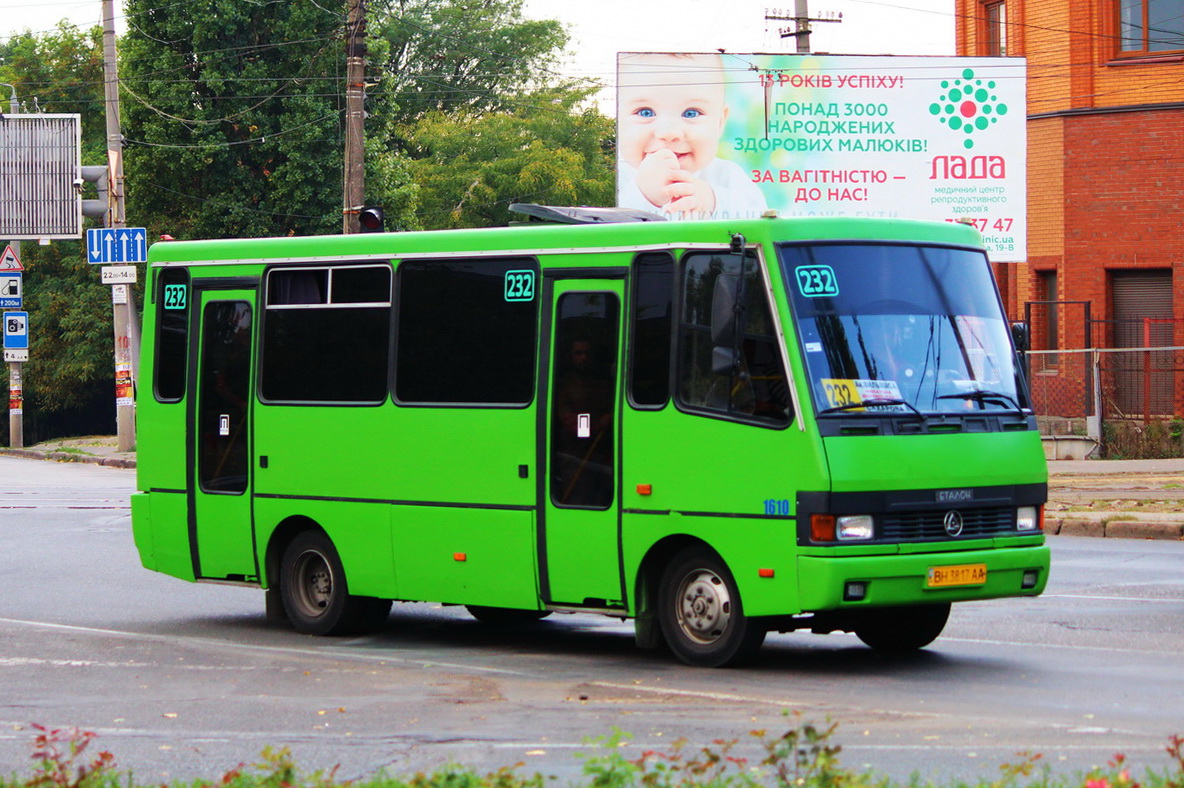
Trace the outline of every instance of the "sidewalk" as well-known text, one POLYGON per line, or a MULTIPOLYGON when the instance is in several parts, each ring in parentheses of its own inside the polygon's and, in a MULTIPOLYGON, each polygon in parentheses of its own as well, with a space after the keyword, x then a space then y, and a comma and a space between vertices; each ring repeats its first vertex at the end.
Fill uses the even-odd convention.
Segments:
POLYGON ((1045 510, 1045 532, 1049 534, 1107 537, 1184 540, 1184 458, 1149 460, 1077 460, 1049 461, 1049 500, 1045 510))
POLYGON ((0 456, 11 456, 35 459, 69 462, 81 462, 121 468, 133 468, 137 465, 135 451, 123 452, 117 450, 117 439, 113 436, 93 436, 49 441, 27 448, 16 448, 0 447, 0 456))
MULTIPOLYGON (((1049 500, 1045 510, 1045 533, 1064 535, 1177 540, 1184 539, 1184 458, 1150 460, 1067 460, 1049 461, 1049 500)), ((120 468, 135 468, 136 452, 119 452, 113 435, 51 441, 25 449, 0 448, 0 455, 49 460, 91 463, 120 468)))

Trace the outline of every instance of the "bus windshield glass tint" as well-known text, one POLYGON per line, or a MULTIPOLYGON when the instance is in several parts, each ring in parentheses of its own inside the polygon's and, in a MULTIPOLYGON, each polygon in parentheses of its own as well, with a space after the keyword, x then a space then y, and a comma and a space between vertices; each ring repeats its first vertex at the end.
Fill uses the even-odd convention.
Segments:
POLYGON ((1024 386, 1019 385, 1010 336, 985 254, 971 250, 908 245, 820 244, 782 246, 780 256, 816 410, 821 414, 968 413, 1026 408, 1024 386))

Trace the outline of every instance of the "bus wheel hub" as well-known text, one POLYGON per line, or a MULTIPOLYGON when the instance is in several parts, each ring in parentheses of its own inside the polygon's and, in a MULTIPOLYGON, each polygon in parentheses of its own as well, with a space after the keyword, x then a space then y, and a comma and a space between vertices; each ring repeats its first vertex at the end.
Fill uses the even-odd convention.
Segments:
POLYGON ((691 573, 684 579, 679 597, 678 618, 683 631, 691 638, 702 643, 710 643, 716 641, 726 629, 731 616, 731 604, 726 585, 717 574, 704 570, 699 570, 691 573))

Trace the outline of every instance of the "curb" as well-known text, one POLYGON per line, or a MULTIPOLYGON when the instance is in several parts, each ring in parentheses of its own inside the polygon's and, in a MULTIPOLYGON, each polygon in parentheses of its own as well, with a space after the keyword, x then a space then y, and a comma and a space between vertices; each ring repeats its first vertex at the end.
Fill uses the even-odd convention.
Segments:
POLYGON ((0 456, 10 456, 22 458, 64 462, 75 462, 127 469, 133 469, 137 466, 135 458, 111 457, 103 457, 91 455, 81 455, 70 452, 47 452, 35 450, 15 448, 0 448, 0 456))
POLYGON ((1184 540, 1184 522, 1164 520, 1155 521, 1115 519, 1106 520, 1098 519, 1066 519, 1046 519, 1044 531, 1045 535, 1057 535, 1160 540, 1184 540))

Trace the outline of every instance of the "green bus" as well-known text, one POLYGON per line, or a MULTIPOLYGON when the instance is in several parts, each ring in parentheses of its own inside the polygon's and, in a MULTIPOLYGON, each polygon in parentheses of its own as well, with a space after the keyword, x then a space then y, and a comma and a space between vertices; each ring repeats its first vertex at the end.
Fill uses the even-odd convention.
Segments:
POLYGON ((966 224, 838 217, 665 222, 621 210, 519 206, 527 221, 492 229, 156 243, 150 249, 138 415, 138 491, 131 498, 135 542, 144 566, 185 580, 244 584, 264 588, 267 616, 310 634, 360 633, 384 626, 394 600, 460 604, 489 625, 523 624, 554 613, 596 613, 633 620, 638 646, 667 648, 688 665, 722 666, 753 655, 769 631, 853 632, 873 649, 921 649, 941 633, 953 602, 1040 594, 1048 581, 1049 555, 1042 528, 1048 473, 1014 342, 979 234, 966 224))

